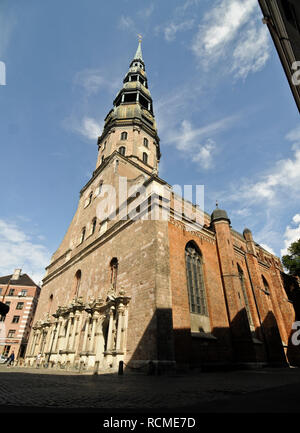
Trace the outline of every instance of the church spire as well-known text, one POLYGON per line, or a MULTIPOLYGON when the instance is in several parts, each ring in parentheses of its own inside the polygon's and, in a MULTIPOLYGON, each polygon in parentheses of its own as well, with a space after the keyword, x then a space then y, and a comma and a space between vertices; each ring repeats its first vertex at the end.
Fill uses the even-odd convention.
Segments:
POLYGON ((110 111, 106 117, 103 132, 98 141, 99 157, 98 155, 97 167, 103 163, 108 156, 117 150, 125 157, 134 161, 150 172, 157 171, 160 157, 160 150, 159 141, 153 109, 153 104, 151 94, 148 88, 148 81, 141 49, 141 35, 139 35, 138 46, 135 55, 130 64, 129 69, 123 80, 123 86, 116 96, 113 102, 114 107, 110 111))
POLYGON ((143 61, 142 52, 141 47, 142 37, 139 33, 138 38, 138 47, 133 60, 139 60, 143 61))

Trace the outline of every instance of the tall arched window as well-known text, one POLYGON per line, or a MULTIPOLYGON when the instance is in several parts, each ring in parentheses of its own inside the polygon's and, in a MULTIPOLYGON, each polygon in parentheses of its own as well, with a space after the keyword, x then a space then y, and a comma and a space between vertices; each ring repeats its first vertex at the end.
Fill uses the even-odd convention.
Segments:
POLYGON ((240 284, 242 290, 245 306, 246 311, 248 320, 250 326, 253 326, 253 322, 250 310, 250 308, 247 293, 245 285, 244 275, 243 271, 239 265, 238 263, 237 268, 238 266, 238 272, 239 276, 240 284))
POLYGON ((122 132, 121 135, 121 140, 127 140, 127 132, 122 132))
POLYGON ((148 148, 149 144, 148 139, 146 138, 144 138, 144 146, 148 148))
POLYGON ((119 153, 124 156, 125 156, 126 148, 123 146, 122 145, 119 149, 119 153))
POLYGON ((74 287, 73 291, 74 295, 73 296, 77 298, 79 294, 79 291, 81 279, 81 270, 77 270, 77 271, 74 278, 74 287))
POLYGON ((207 302, 206 297, 204 282, 203 267, 203 263, 202 256, 199 250, 193 242, 189 242, 186 246, 185 250, 186 264, 187 282, 189 299, 190 311, 192 313, 208 316, 207 302))
POLYGON ((118 262, 117 258, 113 258, 110 263, 111 273, 111 284, 114 289, 116 289, 117 281, 118 266, 118 262))
POLYGON ((148 157, 147 153, 144 152, 143 155, 143 162, 147 164, 148 162, 148 157))

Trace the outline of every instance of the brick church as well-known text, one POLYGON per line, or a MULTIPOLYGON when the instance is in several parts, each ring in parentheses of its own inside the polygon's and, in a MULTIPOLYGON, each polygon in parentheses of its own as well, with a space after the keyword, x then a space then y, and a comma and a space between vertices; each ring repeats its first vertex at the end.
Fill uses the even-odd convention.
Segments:
POLYGON ((81 189, 78 207, 62 242, 47 266, 34 323, 26 353, 26 365, 34 365, 39 353, 43 364, 49 367, 91 371, 95 373, 116 371, 121 360, 126 368, 147 369, 150 365, 162 370, 178 367, 199 367, 204 370, 221 367, 264 365, 299 365, 298 347, 291 344, 292 323, 296 320, 293 305, 288 299, 282 278, 282 267, 279 259, 262 248, 254 241, 250 230, 246 228, 242 234, 233 229, 227 212, 217 207, 210 215, 178 195, 169 184, 158 176, 160 145, 140 42, 138 48, 111 109, 106 117, 102 134, 98 139, 98 156, 95 170, 86 185, 81 189))

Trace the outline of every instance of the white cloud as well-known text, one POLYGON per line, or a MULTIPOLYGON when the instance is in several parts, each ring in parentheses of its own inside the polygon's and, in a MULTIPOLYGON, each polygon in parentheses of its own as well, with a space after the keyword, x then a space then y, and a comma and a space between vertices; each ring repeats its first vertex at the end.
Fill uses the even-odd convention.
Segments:
POLYGON ((99 123, 94 119, 88 117, 84 117, 80 125, 76 128, 78 132, 89 139, 94 140, 100 135, 101 131, 99 123))
POLYGON ((137 12, 138 17, 144 19, 148 19, 152 14, 154 10, 154 3, 150 4, 148 8, 144 8, 142 9, 137 12))
POLYGON ((215 2, 212 8, 204 17, 199 27, 192 46, 193 51, 202 66, 207 69, 214 68, 217 62, 221 67, 221 60, 226 59, 223 65, 227 72, 233 72, 237 78, 245 78, 249 72, 258 72, 265 64, 269 57, 269 41, 267 31, 258 17, 258 7, 257 0, 220 0, 215 2))
POLYGON ((176 148, 180 151, 182 156, 190 159, 205 169, 211 168, 213 164, 213 156, 216 150, 216 143, 211 137, 228 127, 237 117, 233 116, 212 123, 200 128, 194 128, 189 120, 182 120, 179 130, 174 129, 166 135, 166 139, 165 140, 166 144, 175 144, 176 148))
POLYGON ((169 42, 175 40, 176 34, 177 32, 184 31, 191 29, 194 25, 194 21, 192 18, 191 20, 187 20, 179 23, 171 22, 164 28, 164 33, 165 39, 169 42))
POLYGON ((257 28, 253 25, 250 29, 249 27, 237 45, 233 53, 233 63, 232 70, 237 78, 245 78, 250 72, 254 73, 257 72, 263 68, 270 56, 269 50, 267 48, 269 39, 268 31, 266 27, 257 28))
MULTIPOLYGON (((273 168, 269 170, 269 172, 260 176, 260 180, 256 182, 246 181, 238 188, 235 187, 234 192, 231 196, 231 200, 235 201, 245 197, 251 204, 267 200, 268 204, 274 205, 277 204, 280 195, 288 193, 291 196, 299 197, 300 193, 300 147, 296 140, 291 147, 293 154, 290 158, 283 159, 276 162, 273 168)), ((300 131, 298 128, 291 131, 285 138, 291 141, 299 138, 298 132, 300 136, 300 131)))
POLYGON ((273 249, 266 244, 262 243, 260 243, 260 246, 266 250, 267 251, 276 256, 276 255, 273 249))
POLYGON ((119 21, 119 28, 123 29, 124 30, 130 29, 135 26, 134 23, 134 22, 131 17, 122 15, 119 21))
POLYGON ((39 243, 33 242, 30 236, 22 231, 23 230, 13 223, 0 220, 0 275, 7 275, 12 274, 15 268, 22 268, 24 273, 26 273, 38 284, 43 278, 45 271, 45 266, 49 263, 50 255, 45 246, 39 243))
POLYGON ((112 90, 110 91, 115 91, 118 87, 120 83, 120 78, 111 78, 113 77, 106 78, 102 71, 98 69, 84 69, 84 70, 77 72, 74 78, 74 84, 83 88, 88 96, 95 94, 102 88, 112 90))
POLYGON ((288 225, 286 228, 284 235, 284 247, 281 251, 281 256, 288 254, 287 248, 294 242, 300 239, 300 214, 295 214, 292 220, 292 225, 294 226, 288 225))

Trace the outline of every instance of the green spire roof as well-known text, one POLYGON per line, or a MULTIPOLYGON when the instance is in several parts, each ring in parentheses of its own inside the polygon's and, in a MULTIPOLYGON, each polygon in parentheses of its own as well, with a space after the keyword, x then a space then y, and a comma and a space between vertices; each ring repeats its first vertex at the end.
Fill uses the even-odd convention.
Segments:
POLYGON ((143 61, 141 46, 141 37, 139 37, 139 41, 137 50, 134 57, 134 60, 138 60, 138 59, 142 61, 143 61))

